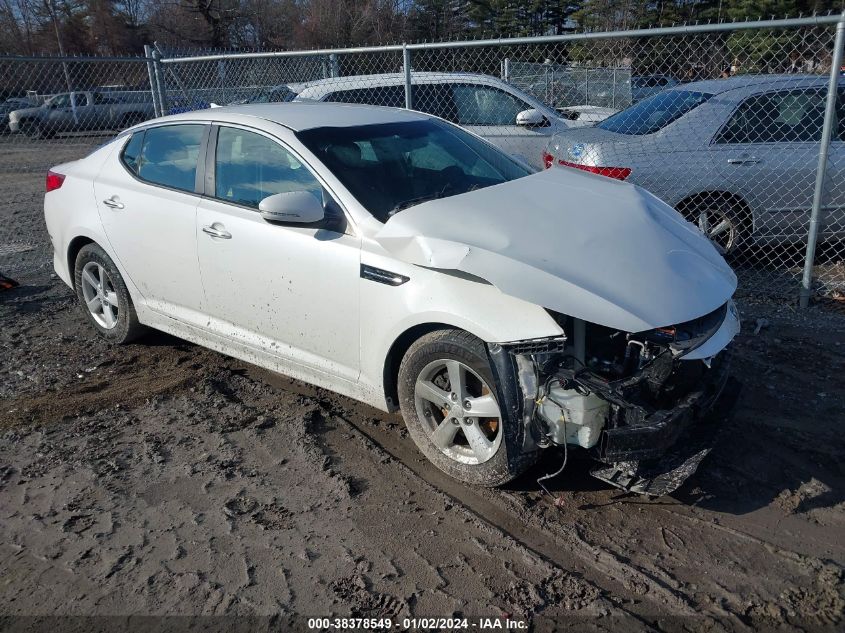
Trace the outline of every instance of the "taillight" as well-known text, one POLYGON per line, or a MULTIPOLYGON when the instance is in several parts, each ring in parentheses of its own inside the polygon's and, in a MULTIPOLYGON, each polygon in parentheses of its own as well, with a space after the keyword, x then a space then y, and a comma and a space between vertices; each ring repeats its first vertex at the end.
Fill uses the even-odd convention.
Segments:
POLYGON ((554 158, 550 153, 544 151, 542 155, 543 160, 544 168, 547 169, 551 168, 554 158))
POLYGON ((62 185, 65 179, 65 175, 56 172, 48 171, 46 178, 46 192, 50 192, 59 189, 62 185))
POLYGON ((621 167, 616 167, 594 166, 578 164, 558 159, 557 163, 563 166, 570 167, 596 174, 624 181, 632 172, 631 168, 621 167))

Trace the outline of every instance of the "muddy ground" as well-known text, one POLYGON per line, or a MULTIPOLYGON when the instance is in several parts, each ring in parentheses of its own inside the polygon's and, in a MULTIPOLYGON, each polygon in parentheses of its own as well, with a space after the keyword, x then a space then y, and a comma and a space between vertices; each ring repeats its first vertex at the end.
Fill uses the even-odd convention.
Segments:
POLYGON ((259 615, 304 627, 298 616, 352 615, 398 619, 408 616, 511 616, 544 631, 566 624, 575 630, 841 630, 845 599, 845 470, 845 381, 845 318, 818 308, 806 313, 746 297, 742 307, 746 329, 736 342, 734 371, 743 388, 726 433, 696 475, 671 497, 649 499, 625 494, 587 476, 588 462, 576 453, 546 496, 535 480, 560 465, 560 454, 551 454, 516 483, 500 490, 472 489, 448 480, 420 457, 398 418, 155 332, 129 347, 108 347, 88 328, 70 290, 52 276, 40 214, 44 161, 77 155, 84 146, 55 145, 45 160, 42 147, 5 147, 0 157, 0 271, 21 279, 22 286, 0 296, 0 615, 259 615), (763 317, 769 323, 755 335, 754 324, 763 317))

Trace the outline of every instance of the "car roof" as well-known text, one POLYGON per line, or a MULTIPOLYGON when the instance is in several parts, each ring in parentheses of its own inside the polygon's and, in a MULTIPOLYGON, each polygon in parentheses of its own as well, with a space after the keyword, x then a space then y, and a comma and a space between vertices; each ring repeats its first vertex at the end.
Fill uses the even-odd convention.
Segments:
MULTIPOLYGON (((399 84, 404 83, 404 73, 391 73, 343 76, 322 79, 295 84, 300 91, 311 91, 323 93, 321 89, 332 88, 340 85, 347 86, 351 85, 357 88, 365 88, 399 84)), ((417 81, 443 83, 462 81, 472 82, 495 83, 500 82, 498 78, 488 75, 473 73, 452 73, 446 72, 412 71, 412 80, 417 81)))
POLYGON ((738 89, 758 87, 770 87, 781 88, 817 86, 826 85, 828 80, 826 76, 803 74, 749 74, 747 75, 736 75, 728 78, 703 80, 682 84, 673 88, 675 90, 690 90, 713 94, 718 94, 738 89))
POLYGON ((175 122, 187 120, 225 121, 230 118, 234 123, 241 116, 251 117, 279 124, 297 132, 320 127, 350 127, 382 123, 389 123, 428 120, 432 117, 415 111, 377 106, 339 103, 303 102, 247 104, 192 111, 152 120, 137 127, 144 127, 152 123, 159 123, 164 121, 175 122))

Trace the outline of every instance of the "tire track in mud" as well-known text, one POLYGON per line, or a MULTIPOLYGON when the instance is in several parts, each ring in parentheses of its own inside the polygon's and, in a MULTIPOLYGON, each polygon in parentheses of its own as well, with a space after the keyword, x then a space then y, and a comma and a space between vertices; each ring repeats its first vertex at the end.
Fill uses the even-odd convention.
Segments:
MULTIPOLYGON (((706 578, 704 587, 698 587, 673 574, 671 565, 653 564, 648 553, 630 549, 621 541, 600 532, 597 538, 592 538, 590 521, 583 525, 584 510, 569 515, 540 492, 471 488, 451 479, 429 464, 419 453, 409 438, 403 437, 401 417, 384 414, 331 393, 261 370, 252 372, 256 379, 283 390, 294 390, 314 400, 333 417, 344 422, 411 473, 421 482, 460 504, 476 517, 537 556, 563 570, 576 572, 606 595, 615 597, 619 611, 649 627, 658 625, 657 619, 666 616, 706 616, 713 619, 715 630, 745 630, 759 614, 747 605, 772 605, 771 600, 754 594, 738 595, 715 578, 706 578)), ((619 504, 622 512, 648 511, 647 525, 658 528, 667 550, 666 534, 693 561, 698 556, 696 543, 679 537, 683 523, 691 524, 705 538, 734 545, 752 544, 812 575, 841 576, 842 566, 831 560, 820 559, 795 552, 738 528, 733 528, 700 516, 697 508, 679 502, 633 499, 625 493, 611 491, 610 504, 619 504), (659 521, 658 512, 671 520, 659 521)), ((640 541, 632 540, 631 547, 645 547, 640 541)), ((616 537, 627 533, 620 525, 616 537)), ((597 495, 607 494, 602 488, 597 495)))
POLYGON ((108 348, 104 359, 94 363, 92 367, 85 369, 74 369, 68 368, 68 372, 77 376, 79 380, 58 389, 50 389, 37 394, 27 394, 2 400, 2 422, 0 428, 26 423, 39 425, 54 420, 94 413, 99 410, 116 406, 123 409, 130 409, 154 397, 176 392, 186 388, 195 381, 200 359, 191 350, 166 347, 162 349, 137 347, 132 354, 121 353, 112 348, 108 348))
MULTIPOLYGON (((548 525, 537 525, 535 521, 525 521, 525 507, 518 508, 510 503, 499 504, 509 493, 471 487, 451 479, 423 458, 409 437, 402 438, 396 427, 402 425, 402 420, 366 407, 365 415, 358 415, 358 405, 329 392, 257 368, 248 372, 251 376, 275 388, 287 391, 293 390, 313 399, 323 407, 328 415, 344 422, 421 482, 463 507, 474 516, 537 557, 562 570, 577 573, 604 594, 613 597, 620 612, 651 627, 650 616, 669 608, 672 615, 694 615, 701 612, 670 580, 659 578, 627 562, 621 556, 599 548, 572 534, 553 534, 559 538, 563 536, 563 542, 552 541, 543 534, 548 525), (626 603, 652 602, 651 608, 643 609, 641 603, 635 611, 622 605, 626 603), (629 587, 648 585, 649 597, 633 590, 629 587), (378 420, 378 424, 366 424, 362 419, 378 420), (351 416, 348 403, 352 404, 351 416)), ((722 611, 723 616, 733 615, 722 611)))
MULTIPOLYGON (((572 463, 559 494, 567 500, 562 510, 526 479, 507 490, 473 489, 448 478, 426 461, 406 435, 400 418, 382 413, 348 399, 162 335, 154 335, 141 345, 115 349, 92 344, 90 336, 77 334, 81 322, 70 301, 46 302, 40 299, 34 303, 39 314, 64 331, 55 344, 41 340, 43 358, 52 358, 48 349, 57 344, 72 364, 55 373, 44 409, 33 384, 24 377, 14 379, 13 399, 1 403, 31 409, 23 419, 72 417, 172 394, 194 398, 192 383, 216 369, 223 372, 213 380, 227 382, 227 376, 249 375, 258 391, 269 386, 304 396, 303 401, 337 420, 337 429, 318 431, 341 461, 349 459, 349 473, 354 477, 354 466, 369 461, 389 477, 391 469, 400 468, 489 528, 501 542, 577 577, 583 586, 595 587, 620 613, 646 628, 655 626, 655 618, 682 614, 728 618, 727 629, 741 628, 749 598, 765 608, 778 601, 781 591, 790 600, 805 600, 797 610, 802 617, 820 600, 837 599, 842 569, 830 524, 800 529, 805 517, 780 515, 778 506, 770 506, 762 520, 756 515, 751 520, 690 501, 662 500, 650 502, 605 489, 582 473, 581 463, 572 463), (716 568, 707 548, 731 547, 740 566, 739 581, 773 575, 765 588, 753 584, 744 588, 732 578, 708 577, 716 568), (378 449, 366 451, 362 442, 349 442, 350 435, 358 435, 378 449), (795 539, 814 535, 817 529, 820 541, 810 546, 795 539), (666 558, 653 557, 657 544, 669 551, 666 558), (80 379, 74 373, 92 365, 96 370, 80 379), (766 550, 762 554, 736 554, 741 548, 766 550), (388 455, 396 464, 380 462, 380 455, 388 455), (702 557, 709 557, 690 575, 702 557), (788 571, 774 571, 779 564, 788 571), (836 553, 825 558, 825 550, 836 553)), ((779 422, 777 434, 758 437, 754 427, 736 439, 788 467, 812 474, 805 462, 818 460, 820 454, 799 435, 783 446, 779 422)), ((720 466, 722 480, 708 490, 722 497, 754 477, 731 471, 739 465, 754 469, 754 463, 735 460, 720 466)), ((20 329, 21 335, 36 337, 42 327, 34 322, 20 329)), ((839 470, 828 468, 826 483, 836 487, 839 470)), ((558 466, 549 455, 545 466, 558 466)), ((830 603, 823 605, 827 613, 833 612, 830 603)), ((22 317, 33 311, 20 309, 22 317)), ((829 461, 840 454, 832 450, 829 461)), ((32 362, 12 366, 31 367, 32 362)))

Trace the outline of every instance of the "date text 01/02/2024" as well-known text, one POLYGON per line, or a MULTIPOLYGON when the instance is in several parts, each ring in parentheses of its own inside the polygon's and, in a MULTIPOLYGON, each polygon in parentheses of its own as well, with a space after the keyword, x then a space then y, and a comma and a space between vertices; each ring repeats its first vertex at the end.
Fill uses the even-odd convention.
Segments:
POLYGON ((353 618, 310 618, 307 623, 309 630, 388 630, 392 629, 409 630, 423 629, 450 630, 525 630, 529 627, 526 621, 507 618, 479 618, 475 621, 465 618, 405 618, 400 621, 394 621, 389 618, 353 618))

